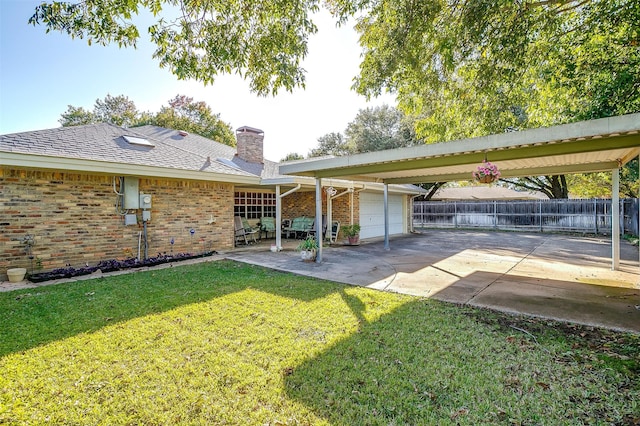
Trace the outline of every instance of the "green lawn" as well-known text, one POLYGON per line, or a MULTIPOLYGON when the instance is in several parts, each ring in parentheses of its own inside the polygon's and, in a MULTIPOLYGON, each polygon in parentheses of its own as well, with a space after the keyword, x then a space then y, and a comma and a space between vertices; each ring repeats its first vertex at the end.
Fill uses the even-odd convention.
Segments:
POLYGON ((299 425, 562 424, 638 424, 640 420, 640 336, 515 317, 287 274, 227 261, 219 261, 130 274, 0 294, 0 424, 209 425, 299 425))

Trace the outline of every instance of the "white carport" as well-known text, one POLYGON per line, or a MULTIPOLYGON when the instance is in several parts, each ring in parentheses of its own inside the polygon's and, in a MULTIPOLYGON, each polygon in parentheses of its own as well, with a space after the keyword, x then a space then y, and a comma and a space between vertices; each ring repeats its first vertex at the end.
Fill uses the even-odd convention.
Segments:
MULTIPOLYGON (((280 165, 280 174, 315 177, 318 200, 320 188, 320 180, 324 178, 337 178, 355 181, 383 183, 385 188, 385 248, 389 248, 387 197, 389 184, 467 180, 485 158, 498 166, 502 177, 514 177, 611 171, 613 176, 612 205, 612 268, 617 269, 619 261, 619 214, 616 209, 619 204, 619 168, 640 154, 640 113, 517 132, 505 133, 429 145, 421 145, 412 147, 280 165)), ((321 250, 316 262, 322 262, 321 250)))

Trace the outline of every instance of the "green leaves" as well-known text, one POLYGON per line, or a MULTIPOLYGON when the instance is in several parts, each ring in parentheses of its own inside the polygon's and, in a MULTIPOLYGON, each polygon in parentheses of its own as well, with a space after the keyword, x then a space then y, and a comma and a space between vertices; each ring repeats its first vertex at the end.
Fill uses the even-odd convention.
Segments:
POLYGON ((178 95, 169 101, 169 107, 163 106, 157 114, 148 119, 148 124, 153 124, 158 126, 172 129, 183 130, 201 135, 217 142, 232 146, 236 146, 236 140, 230 125, 221 120, 218 114, 214 114, 209 106, 204 101, 194 102, 192 98, 182 95, 178 95))
POLYGON ((138 1, 116 0, 112 1, 106 0, 86 0, 79 3, 56 1, 49 3, 43 3, 37 7, 34 14, 28 21, 31 25, 44 24, 48 31, 54 30, 66 33, 73 38, 87 39, 88 44, 96 43, 106 45, 115 42, 122 47, 135 46, 140 34, 136 27, 128 21, 138 12, 138 1))
POLYGON ((236 73, 249 80, 251 90, 260 95, 276 94, 281 87, 290 91, 297 87, 304 87, 305 77, 299 62, 307 55, 307 37, 318 30, 307 16, 318 9, 315 1, 307 2, 292 0, 273 2, 264 0, 250 3, 238 1, 198 2, 185 3, 182 18, 175 25, 157 24, 150 32, 152 39, 158 47, 153 56, 160 61, 160 67, 167 67, 180 79, 195 79, 210 85, 219 73, 236 73))
POLYGON ((88 43, 108 44, 116 43, 121 47, 135 46, 140 36, 139 29, 133 21, 140 8, 145 8, 160 19, 147 30, 157 48, 153 55, 162 67, 168 68, 180 79, 194 79, 207 84, 213 83, 217 75, 235 73, 247 79, 252 90, 260 95, 276 94, 282 88, 289 91, 305 85, 305 77, 301 62, 307 54, 307 38, 318 30, 309 17, 320 8, 317 0, 246 1, 242 0, 183 1, 171 0, 86 0, 79 3, 56 1, 39 5, 28 23, 44 25, 47 32, 53 30, 63 32, 74 38, 86 39, 88 43))
MULTIPOLYGON (((639 56, 640 8, 636 2, 625 0, 526 2, 471 0, 463 3, 442 1, 416 3, 410 0, 396 1, 359 2, 361 16, 356 27, 360 33, 364 56, 359 77, 354 87, 362 94, 373 96, 384 90, 397 91, 400 109, 417 117, 418 135, 432 142, 526 128, 639 111, 640 60, 639 56)), ((341 13, 354 12, 338 1, 341 13)))
POLYGON ((64 127, 103 122, 112 123, 119 126, 126 126, 131 127, 149 124, 176 130, 185 130, 230 146, 236 146, 236 140, 230 124, 221 120, 219 114, 214 114, 210 107, 203 101, 194 102, 193 98, 182 95, 178 95, 169 101, 169 106, 162 106, 158 113, 144 112, 138 111, 134 102, 124 95, 112 96, 108 94, 105 98, 96 100, 93 111, 88 111, 82 108, 69 105, 67 111, 61 114, 60 122, 64 127))

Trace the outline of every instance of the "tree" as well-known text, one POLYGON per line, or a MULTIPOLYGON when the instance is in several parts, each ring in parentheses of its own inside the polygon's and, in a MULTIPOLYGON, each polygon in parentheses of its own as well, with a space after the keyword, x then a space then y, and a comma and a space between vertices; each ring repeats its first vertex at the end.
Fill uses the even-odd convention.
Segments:
POLYGON ((340 156, 354 153, 353 147, 346 141, 341 133, 332 132, 318 138, 318 147, 311 150, 308 157, 335 156, 340 156))
POLYGON ((103 100, 97 99, 94 106, 93 114, 96 122, 105 122, 114 124, 118 126, 129 127, 137 124, 139 113, 134 102, 124 95, 121 95, 114 97, 108 94, 103 100))
MULTIPOLYGON (((416 137, 413 122, 410 117, 406 117, 401 111, 387 105, 377 107, 361 109, 353 120, 346 126, 345 137, 340 133, 330 133, 319 138, 319 146, 311 151, 308 157, 315 157, 329 155, 338 156, 411 146, 420 143, 416 137)), ((429 200, 445 182, 418 185, 429 191, 423 198, 429 200)))
POLYGON ((221 120, 219 114, 214 114, 209 106, 204 101, 194 102, 193 98, 182 95, 178 95, 169 101, 169 106, 163 106, 157 114, 149 118, 148 123, 162 127, 179 130, 183 130, 201 135, 202 136, 230 146, 236 146, 236 140, 233 132, 231 126, 221 120))
MULTIPOLYGON (((396 92, 400 109, 415 117, 417 134, 428 143, 550 125, 640 111, 640 38, 640 8, 635 0, 549 0, 514 2, 487 2, 483 0, 471 0, 464 2, 415 2, 408 0, 384 0, 379 2, 341 3, 337 13, 345 20, 356 11, 362 12, 357 25, 364 51, 360 74, 354 86, 359 92, 371 97, 385 90, 396 92)), ((567 197, 566 178, 559 176, 542 176, 529 179, 512 179, 510 183, 526 188, 540 190, 555 197, 567 197)))
POLYGON ((96 98, 93 111, 88 111, 81 107, 75 107, 69 104, 66 112, 62 113, 59 121, 63 127, 75 126, 103 122, 111 123, 120 126, 128 127, 138 124, 139 114, 134 102, 128 99, 128 97, 121 95, 114 97, 108 94, 103 100, 96 98))
POLYGON ((130 127, 135 125, 139 125, 142 117, 149 117, 138 112, 134 102, 124 95, 114 96, 107 94, 104 99, 96 99, 93 111, 88 111, 81 107, 75 107, 69 104, 67 111, 61 114, 59 121, 63 127, 73 126, 103 122, 110 123, 120 126, 130 127))
POLYGON ((280 160, 282 162, 292 161, 299 160, 303 160, 304 158, 304 156, 300 154, 296 153, 290 153, 280 160))
POLYGON ((178 95, 169 101, 169 106, 162 106, 158 113, 140 112, 136 109, 134 102, 124 95, 116 96, 107 95, 103 100, 97 99, 95 103, 93 112, 69 105, 67 111, 61 115, 60 123, 64 126, 70 126, 103 122, 107 122, 122 126, 134 127, 144 125, 153 125, 171 129, 188 131, 230 146, 236 146, 236 140, 231 126, 220 119, 218 114, 214 114, 205 102, 194 102, 192 98, 182 95, 178 95))
POLYGON ((81 107, 75 107, 71 105, 68 105, 67 111, 61 114, 61 118, 58 120, 63 127, 77 126, 82 125, 95 123, 96 121, 94 114, 92 112, 88 111, 81 107))
MULTIPOLYGON (((579 198, 607 198, 611 197, 612 184, 611 173, 605 172, 600 173, 580 174, 572 175, 567 178, 571 189, 571 194, 579 198)), ((640 184, 638 165, 638 158, 635 158, 620 169, 620 197, 637 198, 640 184)))
MULTIPOLYGON (((504 1, 470 0, 465 1, 365 0, 329 0, 324 4, 341 24, 355 17, 363 51, 360 75, 355 80, 354 89, 367 96, 374 96, 384 91, 396 92, 400 109, 417 120, 415 124, 418 138, 430 142, 543 126, 640 111, 640 7, 637 0, 538 0, 504 1)), ((238 73, 248 80, 255 93, 265 95, 304 86, 305 78, 301 63, 307 52, 307 39, 318 30, 309 16, 319 9, 319 0, 245 1, 107 0, 85 0, 78 3, 55 1, 38 6, 28 22, 101 44, 116 43, 122 46, 135 46, 140 34, 131 17, 144 7, 160 19, 147 30, 157 47, 154 57, 181 79, 191 78, 211 84, 219 73, 238 73), (178 3, 180 7, 175 18, 176 10, 170 7, 178 3)), ((543 185, 555 188, 563 185, 561 177, 549 182, 541 176, 543 185)))
POLYGON ((103 45, 116 43, 121 47, 136 46, 141 33, 133 21, 140 9, 147 9, 159 20, 147 30, 156 49, 153 55, 162 67, 168 67, 180 80, 195 79, 209 85, 219 73, 237 73, 249 81, 252 90, 261 95, 276 94, 281 87, 290 91, 297 87, 304 87, 305 77, 301 62, 307 54, 307 38, 318 30, 309 16, 319 9, 317 0, 288 0, 275 2, 270 0, 256 0, 249 2, 237 0, 218 1, 130 0, 86 0, 79 2, 53 1, 39 5, 29 20, 32 25, 43 24, 48 32, 52 30, 65 33, 74 38, 86 39, 89 44, 96 43, 103 45))
POLYGON ((421 143, 416 138, 411 121, 405 117, 403 113, 395 108, 385 105, 369 108, 360 110, 353 121, 348 124, 345 133, 348 142, 347 145, 351 146, 354 152, 360 153, 405 147, 421 143))

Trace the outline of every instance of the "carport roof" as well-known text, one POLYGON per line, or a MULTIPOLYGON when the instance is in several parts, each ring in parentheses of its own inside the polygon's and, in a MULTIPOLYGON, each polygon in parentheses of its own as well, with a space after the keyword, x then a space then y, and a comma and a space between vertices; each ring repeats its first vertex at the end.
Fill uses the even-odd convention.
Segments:
POLYGON ((390 183, 442 182, 470 179, 472 173, 485 158, 498 166, 502 178, 514 177, 603 171, 618 168, 640 154, 640 113, 516 132, 505 133, 441 143, 359 154, 348 156, 280 165, 280 173, 287 175, 312 176, 318 178, 338 177, 344 179, 390 183))

